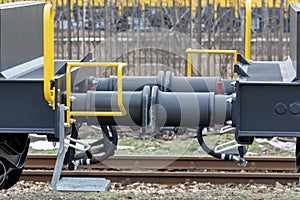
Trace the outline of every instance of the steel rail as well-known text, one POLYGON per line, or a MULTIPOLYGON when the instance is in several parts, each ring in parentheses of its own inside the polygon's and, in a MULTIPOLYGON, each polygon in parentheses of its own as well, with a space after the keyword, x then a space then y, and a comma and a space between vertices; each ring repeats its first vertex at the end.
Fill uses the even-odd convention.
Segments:
MULTIPOLYGON (((88 168, 93 169, 134 169, 147 170, 151 169, 174 170, 187 170, 191 171, 196 170, 212 170, 235 171, 240 171, 242 170, 251 172, 262 171, 288 171, 290 172, 295 170, 295 158, 277 157, 245 157, 249 164, 245 167, 241 167, 237 166, 234 162, 219 160, 211 157, 186 157, 164 156, 114 156, 98 164, 89 166, 88 168)), ((56 155, 29 155, 24 169, 54 169, 56 159, 56 155)))
MULTIPOLYGON (((113 182, 125 182, 129 184, 134 182, 153 183, 173 185, 181 183, 196 181, 199 182, 209 182, 213 184, 223 184, 227 183, 244 184, 250 183, 269 184, 273 185, 277 182, 284 184, 298 182, 299 178, 299 174, 293 173, 247 173, 241 172, 237 173, 230 172, 226 173, 208 172, 168 172, 146 171, 121 171, 62 171, 62 177, 97 177, 106 178, 113 182)), ((28 181, 45 182, 50 181, 54 170, 24 170, 20 179, 28 181)))

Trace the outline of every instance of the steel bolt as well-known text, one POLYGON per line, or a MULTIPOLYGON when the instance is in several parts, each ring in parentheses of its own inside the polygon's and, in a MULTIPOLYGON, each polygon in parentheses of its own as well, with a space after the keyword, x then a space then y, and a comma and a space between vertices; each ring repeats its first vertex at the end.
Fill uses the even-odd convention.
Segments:
POLYGON ((274 108, 276 113, 280 115, 282 115, 286 112, 287 108, 287 106, 285 104, 281 103, 277 103, 274 108))
POLYGON ((300 104, 298 103, 293 103, 289 105, 289 111, 293 114, 295 115, 300 113, 300 104))

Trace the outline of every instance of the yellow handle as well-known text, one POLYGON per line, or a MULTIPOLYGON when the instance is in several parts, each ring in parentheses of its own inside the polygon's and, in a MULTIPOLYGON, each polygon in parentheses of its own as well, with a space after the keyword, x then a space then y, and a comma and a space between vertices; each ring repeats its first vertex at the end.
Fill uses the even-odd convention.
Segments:
POLYGON ((49 88, 51 87, 51 83, 54 79, 54 13, 51 4, 46 4, 44 8, 44 97, 47 102, 52 105, 52 108, 55 109, 55 88, 49 88))
POLYGON ((192 54, 232 54, 234 57, 234 64, 238 63, 237 62, 237 51, 235 50, 217 50, 199 49, 188 49, 186 50, 187 54, 188 64, 188 69, 187 76, 190 77, 192 76, 192 54))
POLYGON ((67 111, 67 125, 70 126, 71 122, 71 116, 124 116, 126 115, 126 111, 122 100, 122 69, 127 65, 124 63, 99 63, 93 62, 89 63, 73 62, 69 62, 67 63, 66 76, 66 105, 69 109, 67 111), (118 84, 117 87, 117 94, 118 106, 120 111, 116 112, 106 112, 98 111, 100 112, 86 111, 70 111, 71 101, 71 68, 74 67, 117 67, 118 74, 117 75, 118 84))

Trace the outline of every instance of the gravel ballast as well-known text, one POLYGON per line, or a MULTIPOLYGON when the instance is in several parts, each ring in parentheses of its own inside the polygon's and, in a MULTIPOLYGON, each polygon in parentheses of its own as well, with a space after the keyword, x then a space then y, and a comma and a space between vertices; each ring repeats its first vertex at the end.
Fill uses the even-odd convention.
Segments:
POLYGON ((300 199, 300 189, 296 183, 290 183, 286 185, 282 185, 278 182, 275 186, 270 185, 252 184, 250 183, 245 185, 239 184, 232 184, 216 185, 208 183, 187 182, 183 184, 179 184, 173 186, 157 184, 138 183, 128 184, 126 182, 120 183, 112 183, 109 192, 56 192, 51 188, 49 183, 20 181, 13 187, 8 190, 1 190, 0 199, 26 199, 30 200, 35 199, 49 200, 62 199, 136 199, 208 199, 212 200, 217 199, 277 199, 300 199))

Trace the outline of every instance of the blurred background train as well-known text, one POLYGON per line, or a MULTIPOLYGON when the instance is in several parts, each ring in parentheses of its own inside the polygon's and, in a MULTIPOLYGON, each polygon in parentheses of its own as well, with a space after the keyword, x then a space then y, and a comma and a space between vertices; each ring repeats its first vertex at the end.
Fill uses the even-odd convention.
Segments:
MULTIPOLYGON (((225 9, 232 8, 237 9, 240 7, 245 8, 245 0, 44 0, 44 2, 51 3, 54 7, 59 8, 71 5, 71 9, 78 7, 86 7, 90 6, 94 7, 103 8, 107 6, 111 6, 115 7, 121 16, 125 11, 134 7, 139 6, 141 10, 153 9, 161 7, 169 7, 167 8, 178 7, 184 8, 188 7, 192 8, 192 13, 195 17, 198 7, 199 3, 203 7, 213 6, 215 11, 220 8, 225 9)), ((297 0, 283 0, 285 1, 277 0, 252 0, 252 7, 257 8, 280 8, 284 5, 285 10, 288 10, 290 4, 300 2, 297 0)), ((19 2, 24 0, 1 0, 0 2, 2 3, 19 2)))
MULTIPOLYGON (((154 62, 166 66, 173 66, 176 75, 183 74, 186 68, 185 49, 191 47, 192 42, 196 41, 195 48, 214 49, 236 49, 239 53, 244 51, 245 0, 156 0, 100 0, 53 0, 48 2, 55 6, 55 59, 80 59, 89 52, 102 53, 96 58, 100 61, 118 61, 128 63, 128 68, 144 68, 154 62), (170 44, 174 42, 174 33, 180 33, 181 41, 179 46, 166 47, 159 50, 151 48, 145 46, 140 39, 144 37, 151 38, 153 43, 163 36, 170 44), (124 41, 132 41, 139 47, 133 50, 127 47, 129 43, 115 43, 112 38, 116 35, 124 41), (127 48, 128 52, 119 52, 119 48, 127 48)), ((254 60, 285 60, 289 54, 290 23, 289 10, 289 5, 298 0, 288 0, 284 1, 274 0, 252 0, 252 40, 251 55, 254 60)), ((195 68, 194 75, 207 75, 220 76, 225 78, 233 74, 226 69, 232 67, 232 59, 225 55, 202 56, 204 60, 210 60, 216 67, 211 73, 205 66, 200 69, 195 68), (223 60, 222 64, 217 60, 223 60)), ((137 75, 155 75, 160 69, 156 69, 154 74, 141 73, 137 75)), ((0 3, 12 2, 16 0, 0 0, 0 3)))
MULTIPOLYGON (((44 0, 44 2, 51 3, 54 7, 55 11, 63 14, 56 14, 55 19, 58 20, 61 18, 67 21, 67 12, 70 11, 70 16, 73 18, 72 23, 73 28, 82 22, 82 16, 85 15, 85 23, 84 25, 86 29, 105 29, 105 24, 104 19, 107 15, 104 10, 108 8, 112 9, 109 17, 113 18, 115 24, 117 24, 117 31, 127 31, 132 25, 135 30, 136 29, 143 25, 143 28, 156 27, 165 27, 171 29, 176 25, 168 14, 176 11, 176 15, 180 16, 181 20, 186 20, 183 18, 192 18, 194 22, 197 18, 200 10, 203 18, 208 17, 205 10, 209 9, 214 19, 217 19, 218 15, 221 13, 237 19, 243 16, 241 10, 243 11, 245 7, 245 0, 162 0, 82 0, 44 0), (95 15, 98 22, 90 19, 95 15), (89 13, 92 8, 93 12, 89 13), (201 7, 197 7, 200 3, 201 7)), ((253 13, 252 26, 253 30, 261 31, 261 21, 264 9, 270 12, 276 12, 278 16, 283 9, 285 18, 288 18, 288 10, 290 4, 300 2, 297 0, 287 0, 283 1, 279 0, 252 0, 252 8, 256 10, 253 13)), ((1 0, 0 3, 5 3, 22 1, 24 0, 1 0)), ((67 22, 62 22, 65 29, 67 28, 67 22)), ((203 31, 205 30, 206 24, 202 24, 203 31)), ((194 30, 197 31, 196 26, 194 30)), ((58 26, 63 26, 62 24, 58 26)))

